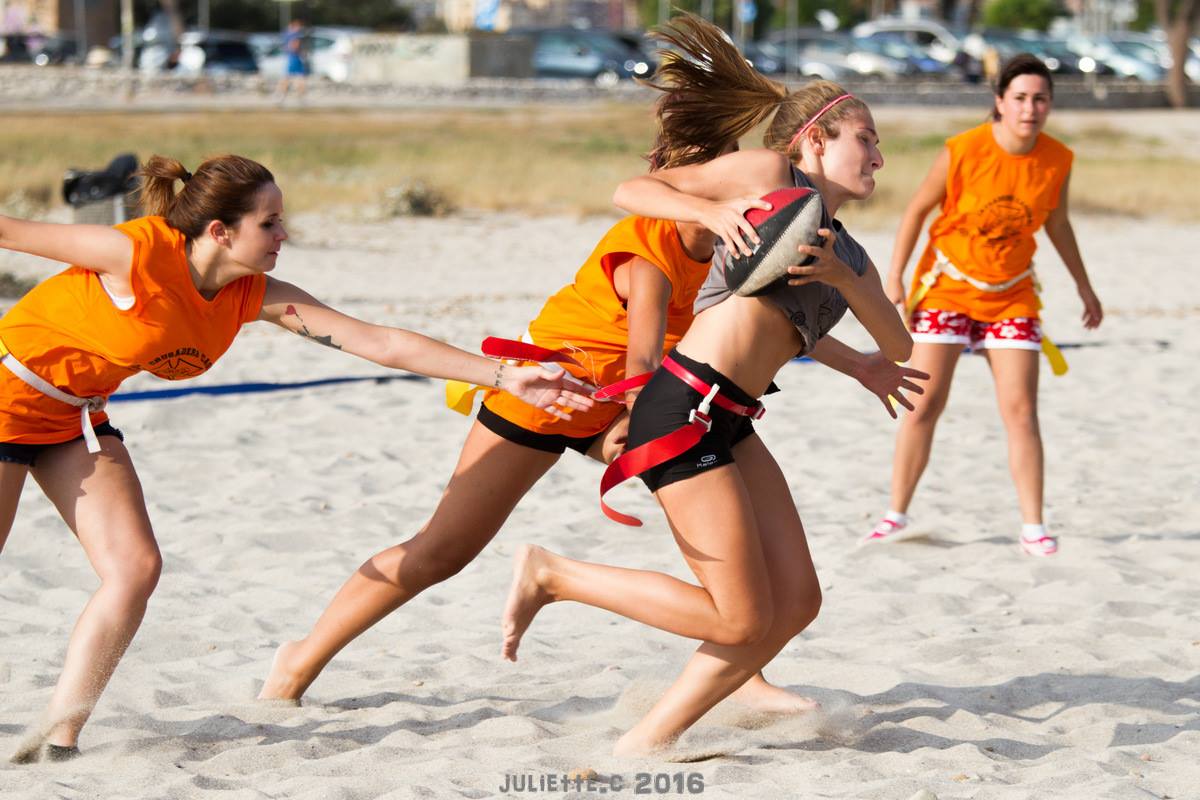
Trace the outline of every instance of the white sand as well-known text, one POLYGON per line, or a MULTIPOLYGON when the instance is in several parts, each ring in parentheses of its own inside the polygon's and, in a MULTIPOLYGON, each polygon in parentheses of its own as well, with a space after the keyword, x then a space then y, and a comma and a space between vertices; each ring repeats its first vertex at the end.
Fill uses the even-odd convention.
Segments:
MULTIPOLYGON (((806 524, 826 596, 821 617, 766 670, 772 680, 822 700, 827 713, 812 719, 770 721, 723 704, 694 728, 680 749, 723 754, 696 764, 622 761, 607 754, 616 736, 642 714, 692 650, 690 643, 581 606, 551 606, 537 619, 515 666, 499 660, 499 618, 516 545, 532 540, 577 557, 685 574, 661 515, 640 484, 618 492, 616 502, 649 523, 633 530, 606 521, 596 504, 599 468, 570 453, 520 507, 492 546, 456 579, 431 590, 350 646, 314 685, 302 709, 252 702, 277 643, 304 633, 339 585, 367 555, 414 532, 436 502, 469 423, 441 407, 441 384, 431 382, 364 383, 279 393, 132 403, 111 408, 141 471, 166 565, 144 625, 81 738, 85 757, 65 765, 0 766, 3 797, 340 798, 495 797, 509 772, 541 778, 582 767, 632 782, 637 771, 700 773, 707 797, 909 798, 924 788, 939 798, 1184 798, 1200 794, 1200 593, 1193 573, 1200 536, 1200 435, 1193 408, 1200 395, 1200 283, 1196 229, 1150 221, 1077 219, 1082 247, 1109 315, 1099 332, 1084 334, 1070 280, 1047 244, 1041 254, 1049 330, 1067 349, 1073 371, 1063 379, 1044 378, 1041 411, 1049 468, 1046 506, 1063 551, 1050 561, 1017 553, 1018 517, 986 365, 974 357, 963 362, 933 460, 911 513, 927 538, 865 552, 853 546, 885 507, 894 425, 865 390, 815 364, 787 366, 759 431, 785 468, 806 524)), ((472 346, 485 334, 517 335, 548 293, 568 279, 610 221, 492 216, 358 226, 297 219, 302 241, 286 251, 278 271, 339 308, 472 346)), ((30 480, 0 567, 0 750, 8 754, 48 700, 71 625, 97 580, 61 521, 30 480)), ((385 371, 255 324, 199 384, 301 380, 385 371)), ((861 236, 878 264, 888 263, 890 232, 861 236)), ((30 261, 5 256, 0 269, 36 270, 30 261)), ((863 332, 847 320, 838 333, 863 346, 863 332)), ((126 390, 167 387, 139 376, 126 390)))

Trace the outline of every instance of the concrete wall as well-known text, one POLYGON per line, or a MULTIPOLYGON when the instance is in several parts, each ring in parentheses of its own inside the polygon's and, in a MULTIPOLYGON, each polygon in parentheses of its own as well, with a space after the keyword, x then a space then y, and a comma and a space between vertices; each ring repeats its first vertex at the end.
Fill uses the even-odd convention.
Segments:
POLYGON ((482 76, 507 78, 532 76, 532 54, 530 41, 525 38, 482 33, 471 34, 424 35, 416 34, 381 34, 366 36, 355 40, 350 82, 359 84, 440 85, 460 85, 470 78, 482 76))

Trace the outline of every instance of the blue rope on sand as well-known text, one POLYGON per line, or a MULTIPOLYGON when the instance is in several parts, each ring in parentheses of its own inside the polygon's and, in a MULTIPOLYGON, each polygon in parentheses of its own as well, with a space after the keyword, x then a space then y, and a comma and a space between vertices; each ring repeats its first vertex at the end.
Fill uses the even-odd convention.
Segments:
POLYGON ((209 395, 250 394, 303 389, 321 386, 361 382, 388 383, 394 381, 411 381, 422 382, 430 380, 423 376, 407 374, 366 377, 345 377, 286 383, 240 383, 176 388, 118 393, 111 396, 108 402, 131 402, 149 400, 167 399, 196 394, 209 395))
MULTIPOLYGON (((175 398, 195 394, 208 395, 251 394, 304 389, 321 386, 361 382, 374 382, 380 384, 396 381, 424 382, 430 380, 423 376, 407 374, 366 377, 346 377, 284 383, 241 383, 177 388, 119 393, 111 396, 108 402, 129 402, 175 398)), ((1059 349, 1072 349, 1103 346, 1102 342, 1060 343, 1059 349)), ((1153 344, 1160 350, 1169 348, 1171 343, 1161 340, 1147 340, 1139 344, 1153 344)), ((792 359, 792 363, 808 364, 814 363, 812 358, 805 356, 792 359)))

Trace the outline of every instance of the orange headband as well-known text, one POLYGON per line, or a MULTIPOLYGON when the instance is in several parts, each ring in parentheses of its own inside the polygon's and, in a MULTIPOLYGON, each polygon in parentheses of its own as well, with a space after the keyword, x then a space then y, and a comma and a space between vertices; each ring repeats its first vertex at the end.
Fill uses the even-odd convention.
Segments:
POLYGON ((792 148, 807 130, 812 126, 828 111, 842 101, 852 98, 852 94, 847 93, 839 96, 828 103, 823 107, 807 122, 800 128, 790 141, 788 147, 788 151, 792 148))

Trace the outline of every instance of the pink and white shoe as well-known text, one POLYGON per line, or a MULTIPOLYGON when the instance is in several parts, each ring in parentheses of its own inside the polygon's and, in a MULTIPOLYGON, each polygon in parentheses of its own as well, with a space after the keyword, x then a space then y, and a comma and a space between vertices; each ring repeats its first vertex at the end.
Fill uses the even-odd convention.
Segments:
POLYGON ((1023 535, 1019 539, 1020 547, 1023 552, 1031 556, 1044 557, 1055 555, 1058 551, 1058 543, 1056 538, 1048 535, 1043 534, 1042 536, 1036 539, 1026 539, 1023 535))
POLYGON ((884 517, 872 530, 869 534, 860 541, 860 545, 901 541, 911 536, 912 532, 908 530, 910 524, 907 520, 902 522, 884 517))

